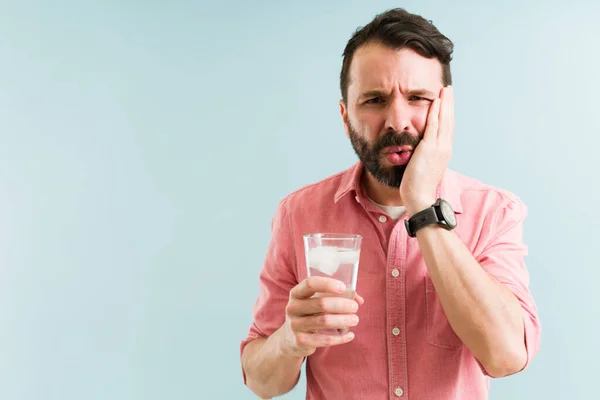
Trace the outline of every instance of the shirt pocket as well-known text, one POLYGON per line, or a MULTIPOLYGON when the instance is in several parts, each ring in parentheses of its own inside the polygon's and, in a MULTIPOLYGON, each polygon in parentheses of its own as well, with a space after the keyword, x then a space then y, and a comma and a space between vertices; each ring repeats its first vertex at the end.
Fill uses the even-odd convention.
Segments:
POLYGON ((425 287, 426 303, 426 311, 427 339, 428 343, 442 348, 451 349, 456 349, 461 348, 463 344, 450 325, 444 312, 431 278, 428 275, 425 279, 426 283, 425 287))

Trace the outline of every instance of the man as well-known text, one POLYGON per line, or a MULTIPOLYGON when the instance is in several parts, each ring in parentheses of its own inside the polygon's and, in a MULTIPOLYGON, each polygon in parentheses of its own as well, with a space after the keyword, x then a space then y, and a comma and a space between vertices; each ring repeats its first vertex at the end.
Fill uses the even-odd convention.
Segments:
POLYGON ((490 377, 504 377, 524 370, 539 348, 540 327, 537 310, 528 287, 528 273, 523 260, 528 250, 521 237, 526 207, 516 196, 459 174, 446 168, 451 156, 454 127, 450 65, 454 45, 427 20, 398 8, 380 15, 354 34, 346 46, 340 80, 342 96, 340 108, 345 130, 360 161, 350 169, 292 193, 280 202, 272 223, 272 237, 260 277, 260 294, 254 309, 254 320, 247 338, 240 344, 244 383, 261 398, 272 398, 290 391, 298 381, 302 363, 306 359, 307 399, 487 399, 490 377), (343 232, 363 235, 356 295, 353 300, 334 296, 345 290, 334 279, 307 276, 302 235, 316 232, 343 232), (338 335, 316 333, 319 329, 350 327, 350 332, 338 335), (316 293, 330 293, 327 297, 312 297, 316 293))

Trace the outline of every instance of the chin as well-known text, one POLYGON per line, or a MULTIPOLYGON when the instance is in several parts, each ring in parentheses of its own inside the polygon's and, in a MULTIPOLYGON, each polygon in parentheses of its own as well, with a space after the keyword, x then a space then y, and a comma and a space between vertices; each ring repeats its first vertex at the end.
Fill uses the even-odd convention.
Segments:
POLYGON ((404 172, 404 168, 401 166, 399 167, 391 167, 379 168, 373 175, 379 183, 383 185, 397 190, 400 186, 404 172))

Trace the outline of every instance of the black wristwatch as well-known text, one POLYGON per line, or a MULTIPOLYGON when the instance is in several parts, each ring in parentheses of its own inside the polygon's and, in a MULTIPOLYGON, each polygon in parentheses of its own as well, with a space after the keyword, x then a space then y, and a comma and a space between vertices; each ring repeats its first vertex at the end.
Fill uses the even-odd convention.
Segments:
POLYGON ((405 220, 406 229, 410 237, 415 237, 418 230, 426 226, 433 224, 437 224, 448 230, 452 230, 456 227, 457 223, 454 211, 449 203, 443 199, 439 198, 432 206, 415 214, 410 218, 405 220))

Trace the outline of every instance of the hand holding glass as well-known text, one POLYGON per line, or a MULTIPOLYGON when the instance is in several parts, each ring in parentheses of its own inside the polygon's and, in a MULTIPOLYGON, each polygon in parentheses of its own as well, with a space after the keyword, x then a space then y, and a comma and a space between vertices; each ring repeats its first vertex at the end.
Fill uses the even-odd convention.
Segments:
MULTIPOLYGON (((340 281, 346 285, 346 291, 339 296, 345 297, 351 299, 355 297, 362 238, 362 236, 354 234, 334 233, 314 233, 304 235, 304 243, 306 263, 308 276, 318 276, 330 278, 340 281)), ((349 331, 347 327, 342 329, 335 329, 321 330, 320 333, 339 334, 344 334, 349 331)), ((336 296, 328 293, 317 293, 312 297, 332 296, 336 296)))

